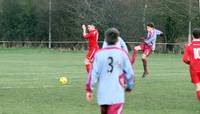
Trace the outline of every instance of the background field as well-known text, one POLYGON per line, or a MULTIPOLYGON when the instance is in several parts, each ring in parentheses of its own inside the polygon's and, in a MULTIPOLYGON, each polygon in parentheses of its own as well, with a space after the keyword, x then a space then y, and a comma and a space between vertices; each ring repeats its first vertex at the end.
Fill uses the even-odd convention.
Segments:
MULTIPOLYGON (((99 109, 95 101, 91 105, 85 101, 85 86, 86 74, 83 62, 85 56, 85 52, 80 52, 60 51, 45 49, 13 49, 15 48, 7 49, 1 48, 0 51, 0 114, 99 114, 99 109), (61 76, 67 76, 70 80, 70 84, 66 86, 60 86, 57 79, 61 76)), ((194 87, 190 82, 188 68, 182 61, 182 55, 160 54, 153 54, 149 59, 150 74, 148 78, 143 79, 141 78, 142 70, 142 65, 139 57, 135 66, 136 81, 136 87, 134 92, 126 95, 126 103, 124 111, 124 114, 200 114, 200 105, 196 100, 194 87)))

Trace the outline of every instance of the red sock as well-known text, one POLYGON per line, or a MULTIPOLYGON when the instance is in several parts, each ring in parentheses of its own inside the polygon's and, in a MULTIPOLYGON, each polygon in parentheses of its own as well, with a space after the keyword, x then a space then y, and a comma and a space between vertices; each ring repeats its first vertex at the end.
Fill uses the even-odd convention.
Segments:
POLYGON ((138 51, 136 50, 134 50, 132 58, 132 63, 133 65, 138 54, 138 51))
POLYGON ((90 64, 86 64, 86 70, 88 74, 90 70, 90 64))
POLYGON ((200 103, 200 90, 198 91, 196 91, 197 98, 199 101, 200 103))

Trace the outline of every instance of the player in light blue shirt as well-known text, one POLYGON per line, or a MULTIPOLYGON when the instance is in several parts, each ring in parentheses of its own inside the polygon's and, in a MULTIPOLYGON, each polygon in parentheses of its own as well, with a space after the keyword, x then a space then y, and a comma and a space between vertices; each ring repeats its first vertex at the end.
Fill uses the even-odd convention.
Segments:
MULTIPOLYGON (((117 40, 116 46, 122 49, 124 49, 127 53, 128 51, 128 49, 126 44, 122 38, 120 37, 118 37, 118 42, 117 40)), ((105 41, 104 40, 102 48, 104 48, 108 46, 107 42, 105 41)))
POLYGON ((144 71, 142 76, 143 78, 147 76, 149 73, 147 67, 147 58, 155 49, 156 40, 158 35, 163 34, 162 32, 156 29, 155 28, 153 23, 148 23, 147 25, 147 29, 148 33, 146 38, 144 40, 140 45, 135 47, 134 50, 132 58, 132 64, 134 64, 139 50, 142 50, 143 51, 142 58, 143 65, 144 71))
POLYGON ((125 101, 125 91, 130 91, 133 89, 134 85, 134 74, 130 59, 127 52, 117 46, 116 44, 118 40, 119 35, 119 31, 115 28, 111 28, 106 31, 105 36, 106 41, 108 44, 108 46, 102 49, 101 49, 95 54, 93 63, 92 68, 88 76, 86 87, 87 94, 86 95, 87 101, 91 102, 93 98, 93 96, 92 92, 95 85, 96 83, 97 85, 97 101, 100 106, 101 110, 101 114, 122 114, 123 105, 125 101))
POLYGON ((154 28, 154 30, 153 31, 149 31, 147 36, 148 36, 144 41, 147 45, 152 46, 152 49, 154 52, 156 45, 157 36, 163 34, 163 32, 161 32, 161 31, 154 28))

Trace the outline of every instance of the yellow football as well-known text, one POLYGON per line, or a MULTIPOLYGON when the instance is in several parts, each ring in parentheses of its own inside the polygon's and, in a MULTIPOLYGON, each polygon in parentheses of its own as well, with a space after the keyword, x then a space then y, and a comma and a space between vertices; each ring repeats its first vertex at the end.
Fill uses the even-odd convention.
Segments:
POLYGON ((60 77, 59 79, 59 83, 63 85, 65 85, 69 82, 68 81, 67 77, 60 77))

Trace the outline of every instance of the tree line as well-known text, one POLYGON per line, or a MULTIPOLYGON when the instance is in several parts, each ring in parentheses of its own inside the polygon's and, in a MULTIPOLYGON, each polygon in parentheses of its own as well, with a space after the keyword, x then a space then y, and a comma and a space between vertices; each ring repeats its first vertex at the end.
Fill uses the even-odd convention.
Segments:
MULTIPOLYGON (((52 4, 51 16, 52 34, 52 41, 82 41, 82 32, 81 25, 88 22, 92 22, 96 26, 100 33, 100 40, 103 40, 104 31, 110 27, 115 27, 119 29, 123 38, 127 41, 139 41, 141 36, 145 36, 145 23, 152 21, 156 27, 163 31, 165 36, 162 42, 166 42, 170 43, 187 41, 188 29, 188 23, 190 19, 192 23, 192 28, 200 26, 200 16, 198 6, 198 0, 189 0, 51 0, 52 4), (190 11, 190 7, 191 9, 191 14, 190 11)), ((49 5, 50 0, 0 0, 0 40, 7 41, 48 41, 49 25, 49 5)))

